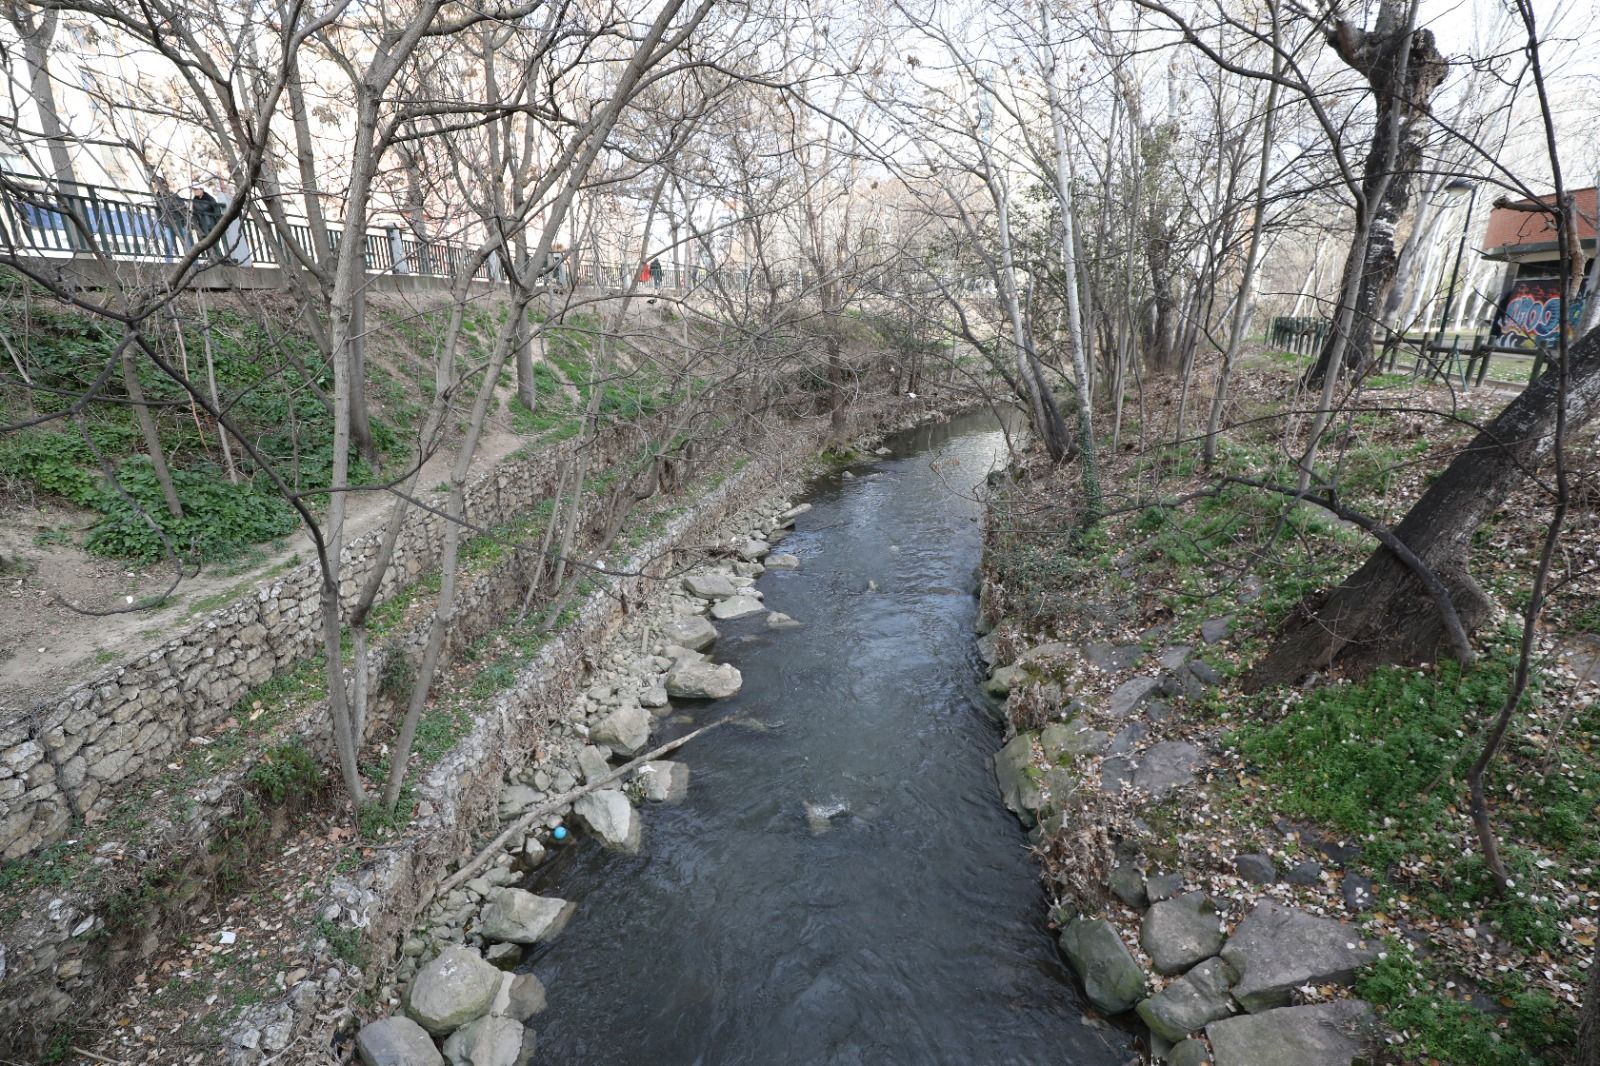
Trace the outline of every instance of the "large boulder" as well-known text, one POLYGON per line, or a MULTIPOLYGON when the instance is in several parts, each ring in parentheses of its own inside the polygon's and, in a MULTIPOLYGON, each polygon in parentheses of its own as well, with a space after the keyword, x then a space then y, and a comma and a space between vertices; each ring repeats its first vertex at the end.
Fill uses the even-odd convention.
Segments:
POLYGON ((478 931, 486 940, 529 945, 552 939, 568 924, 575 910, 576 904, 557 898, 539 896, 525 890, 512 887, 499 887, 491 890, 480 916, 478 931))
POLYGON ((517 1066, 523 1050, 525 1030, 521 1023, 508 1017, 490 1015, 461 1027, 444 1041, 443 1049, 450 1066, 517 1066))
POLYGON ((1074 918, 1064 928, 1060 937, 1060 946, 1083 983, 1087 997, 1098 1008, 1108 1014, 1117 1014, 1129 1010, 1143 998, 1146 984, 1145 974, 1112 925, 1107 920, 1074 918))
POLYGON ((1369 1056, 1375 1030, 1371 1009, 1359 1000, 1344 1000, 1312 1005, 1276 1009, 1257 1014, 1237 1016, 1213 1022, 1205 1030, 1212 1044, 1214 1066, 1263 1066, 1267 1064, 1293 1064, 1297 1066, 1348 1066, 1369 1056))
POLYGON ((1288 1004, 1292 990, 1303 985, 1350 984, 1359 970, 1376 959, 1377 947, 1362 940, 1356 928, 1334 919, 1317 917, 1267 899, 1240 922, 1220 954, 1240 975, 1232 995, 1250 1012, 1260 1012, 1288 1004))
POLYGON ((688 791, 690 771, 688 766, 679 762, 660 760, 647 763, 637 771, 644 800, 657 803, 675 803, 685 798, 688 791))
POLYGON ((646 747, 649 741, 652 718, 648 711, 639 706, 630 704, 618 708, 599 722, 591 731, 590 738, 594 743, 604 745, 627 756, 636 755, 646 747))
POLYGON ((717 699, 729 697, 737 693, 742 685, 742 674, 730 664, 713 664, 706 662, 682 661, 665 678, 665 687, 670 696, 688 699, 717 699))
POLYGON ((1204 893, 1193 892, 1153 904, 1141 919, 1140 942, 1157 972, 1166 975, 1181 973, 1202 960, 1215 956, 1221 948, 1225 939, 1215 906, 1204 893))
POLYGON ((609 773, 611 769, 605 755, 595 745, 587 745, 579 751, 577 762, 585 784, 595 781, 609 773))
POLYGON ((546 992, 538 978, 531 973, 515 974, 503 974, 501 988, 490 1013, 523 1022, 544 1010, 546 1006, 546 992))
POLYGON ((638 852, 641 842, 641 824, 637 813, 625 795, 617 789, 603 789, 587 794, 577 800, 574 806, 574 816, 608 848, 629 853, 638 852))
POLYGON ((693 595, 703 599, 722 600, 733 596, 738 592, 726 574, 718 573, 691 574, 685 577, 683 582, 685 589, 693 595))
POLYGON ((1162 800, 1178 789, 1193 782, 1196 770, 1204 763, 1204 756, 1196 746, 1186 741, 1166 741, 1152 746, 1140 755, 1131 782, 1133 788, 1148 794, 1154 800, 1162 800))
POLYGON ((403 1016, 395 1016, 381 1019, 368 1024, 359 1031, 356 1037, 356 1052, 364 1066, 443 1066, 444 1061, 428 1032, 411 1019, 403 1016))
POLYGON ((1106 713, 1113 718, 1121 719, 1136 709, 1160 687, 1160 679, 1153 677, 1142 677, 1132 679, 1123 683, 1112 693, 1107 704, 1106 713))
POLYGON ((499 988, 501 971, 472 949, 461 945, 451 945, 422 967, 413 978, 407 993, 405 1008, 407 1015, 431 1033, 442 1036, 489 1012, 499 988))
POLYGON ((1030 732, 1020 733, 1005 745, 994 757, 995 774, 1003 801, 1026 825, 1031 825, 1042 801, 1037 772, 1032 763, 1032 745, 1038 734, 1030 732))
POLYGON ((711 622, 699 615, 675 617, 664 626, 661 636, 664 644, 675 645, 695 651, 703 651, 716 641, 719 632, 711 622))
POLYGON ((985 692, 998 699, 1006 698, 1013 688, 1025 679, 1027 675, 1026 668, 1018 664, 1014 664, 999 667, 993 670, 985 684, 985 692))
POLYGON ((1067 723, 1050 723, 1041 730, 1039 739, 1041 748, 1047 761, 1052 764, 1058 764, 1064 760, 1098 754, 1105 748, 1109 738, 1105 732, 1093 729, 1081 715, 1067 723))
POLYGON ((711 609, 712 617, 720 621, 734 620, 764 611, 766 608, 760 600, 753 596, 741 594, 715 603, 711 609))
POLYGON ((1137 1008, 1139 1016, 1153 1032, 1170 1041, 1177 1042, 1202 1029, 1211 1022, 1232 1016, 1235 1008, 1228 987, 1237 976, 1228 964, 1218 958, 1211 958, 1201 963, 1157 994, 1141 1002, 1137 1008))

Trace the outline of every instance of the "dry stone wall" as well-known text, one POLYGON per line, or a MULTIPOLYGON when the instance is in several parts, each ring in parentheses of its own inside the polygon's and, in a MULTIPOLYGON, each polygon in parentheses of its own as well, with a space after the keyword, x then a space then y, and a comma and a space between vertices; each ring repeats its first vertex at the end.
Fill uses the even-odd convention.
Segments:
MULTIPOLYGON (((65 837, 75 821, 90 824, 105 816, 125 791, 159 774, 191 737, 206 735, 249 690, 316 653, 320 646, 320 574, 314 560, 263 585, 166 642, 0 726, 0 859, 21 858, 65 837)), ((467 486, 467 516, 476 527, 493 527, 514 520, 554 493, 559 465, 575 452, 575 440, 500 465, 467 486)), ((439 515, 413 509, 397 543, 393 563, 382 579, 380 603, 438 565, 446 521, 439 515)), ((383 530, 377 529, 348 544, 341 558, 341 598, 352 603, 374 566, 383 530)), ((629 434, 616 430, 600 438, 592 463, 603 469, 618 454, 629 434)))

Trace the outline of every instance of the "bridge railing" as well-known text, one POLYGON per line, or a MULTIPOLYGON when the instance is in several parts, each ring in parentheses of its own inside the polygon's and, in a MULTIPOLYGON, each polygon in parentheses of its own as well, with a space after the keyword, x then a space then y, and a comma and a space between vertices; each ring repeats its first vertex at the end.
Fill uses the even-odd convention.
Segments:
MULTIPOLYGON (((32 178, 6 175, 0 181, 0 250, 17 256, 63 258, 94 253, 119 262, 170 263, 186 253, 221 217, 226 206, 219 201, 199 201, 175 195, 140 194, 112 187, 81 183, 55 188, 32 178)), ((367 272, 452 277, 464 266, 472 251, 464 242, 448 238, 424 241, 393 227, 369 229, 362 235, 364 264, 367 272)), ((290 218, 286 233, 261 225, 247 214, 231 225, 208 255, 215 261, 244 266, 276 268, 293 255, 283 242, 292 241, 306 258, 315 260, 311 226, 304 218, 290 218)), ((498 265, 492 258, 479 266, 473 276, 482 280, 499 280, 498 265)), ((344 240, 344 226, 328 225, 328 241, 335 252, 344 240)))

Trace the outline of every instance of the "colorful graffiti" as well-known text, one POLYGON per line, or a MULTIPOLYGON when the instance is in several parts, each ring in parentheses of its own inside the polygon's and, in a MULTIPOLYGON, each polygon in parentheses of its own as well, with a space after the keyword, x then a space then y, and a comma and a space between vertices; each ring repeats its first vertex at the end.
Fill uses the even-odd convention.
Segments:
MULTIPOLYGON (((1494 330, 1496 344, 1526 348, 1553 347, 1558 343, 1558 334, 1563 318, 1562 301, 1557 283, 1553 280, 1531 279, 1518 281, 1507 297, 1494 330)), ((1580 319, 1583 301, 1581 295, 1565 317, 1569 336, 1580 319)))

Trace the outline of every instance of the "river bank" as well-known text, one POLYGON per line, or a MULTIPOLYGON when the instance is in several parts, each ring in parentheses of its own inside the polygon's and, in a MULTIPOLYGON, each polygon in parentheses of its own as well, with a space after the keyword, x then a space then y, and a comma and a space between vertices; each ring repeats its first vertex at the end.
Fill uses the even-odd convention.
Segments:
MULTIPOLYGON (((58 1061, 79 1046, 87 1053, 134 1061, 171 1061, 175 1048, 194 1061, 222 1050, 240 1061, 327 1052, 327 1036, 376 994, 432 884, 470 848, 474 832, 494 803, 507 758, 525 758, 565 693, 592 669, 594 647, 622 621, 643 587, 707 547, 709 531, 731 510, 781 484, 835 435, 823 418, 788 425, 782 438, 731 436, 706 473, 640 511, 626 529, 605 576, 586 582, 547 635, 517 618, 517 575, 529 561, 494 538, 469 561, 471 598, 483 584, 482 607, 462 616, 477 627, 440 680, 417 742, 423 770, 407 794, 408 825, 359 834, 330 805, 331 796, 314 762, 301 774, 288 742, 194 790, 175 792, 224 809, 215 815, 191 802, 179 827, 198 848, 149 851, 134 837, 81 854, 104 876, 66 891, 49 879, 56 855, 8 868, 8 890, 18 901, 6 914, 15 931, 31 921, 56 940, 14 938, 4 991, 15 997, 48 995, 51 983, 29 977, 38 971, 77 987, 81 1020, 75 1029, 58 1029, 48 1052, 58 1061), (82 992, 92 974, 118 974, 109 1003, 82 992), (88 914, 94 933, 73 939, 74 927, 88 914), (163 908, 154 921, 129 921, 153 906, 163 908), (117 860, 137 845, 137 863, 117 860)), ((315 714, 319 694, 312 675, 301 669, 245 700, 232 721, 271 722, 281 730, 315 714)), ((849 412, 857 433, 937 415, 935 403, 866 399, 849 412)), ((424 605, 402 596, 393 615, 396 628, 424 605)), ((52 1014, 40 1010, 27 1023, 48 1030, 52 1014)), ((214 753, 215 746, 198 748, 184 760, 214 753)), ((14 1041, 29 1036, 25 1026, 11 1031, 14 1041)))
MULTIPOLYGON (((1518 742, 1492 773, 1495 814, 1520 890, 1504 900, 1490 890, 1467 811, 1462 775, 1505 688, 1513 633, 1497 623, 1478 635, 1483 664, 1466 673, 1450 665, 1381 670, 1366 679, 1312 678, 1305 686, 1247 694, 1240 681, 1297 603, 1352 571, 1372 547, 1361 531, 1239 488, 1215 492, 1191 445, 1172 446, 1177 400, 1155 383, 1144 396, 1145 421, 1126 432, 1139 443, 1109 457, 1103 479, 1113 513, 1086 536, 1077 529, 1076 472, 1027 467, 994 494, 985 554, 983 641, 991 691, 1004 700, 1010 738, 996 763, 1002 791, 1033 837, 1063 949, 1099 1010, 1138 1020, 1148 1062, 1248 1066, 1275 1061, 1344 1066, 1354 1061, 1489 1066, 1565 1062, 1600 914, 1594 833, 1582 831, 1600 795, 1589 751, 1596 739, 1596 649, 1577 600, 1557 602, 1538 660, 1538 694, 1516 723, 1518 742)), ((1379 382, 1360 435, 1340 457, 1342 500, 1392 522, 1426 482, 1398 471, 1439 469, 1461 432, 1418 434, 1429 407, 1472 421, 1446 391, 1407 381, 1379 382)), ((1501 606, 1517 603, 1538 528, 1537 509, 1517 501, 1483 532, 1479 575, 1501 606)), ((1248 474, 1269 464, 1278 441, 1267 428, 1230 437, 1215 472, 1248 474)), ((1255 367, 1239 403, 1246 413, 1286 389, 1288 369, 1255 367)))
POLYGON ((386 1019, 369 1023, 356 1041, 367 1062, 504 1062, 1056 1062, 1067 1049, 1084 1066, 1126 1063, 1126 1035, 1082 1020, 1082 1008, 1042 923, 1042 902, 1020 831, 996 802, 986 760, 996 741, 971 644, 980 532, 976 491, 1003 446, 998 433, 959 421, 903 435, 815 480, 807 493, 744 512, 717 529, 718 557, 660 588, 598 656, 599 670, 526 765, 503 782, 499 822, 536 812, 531 845, 520 832, 497 844, 490 866, 435 903, 385 996, 386 1019), (663 763, 544 814, 539 804, 661 741, 722 721, 663 763))

